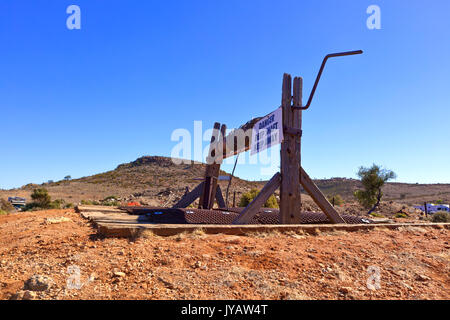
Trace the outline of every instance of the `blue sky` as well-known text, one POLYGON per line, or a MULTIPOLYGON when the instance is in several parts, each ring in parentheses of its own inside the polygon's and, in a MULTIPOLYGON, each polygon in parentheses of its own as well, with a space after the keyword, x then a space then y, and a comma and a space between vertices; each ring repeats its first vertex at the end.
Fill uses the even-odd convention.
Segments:
MULTIPOLYGON (((282 74, 286 72, 304 79, 304 100, 306 100, 323 57, 326 53, 362 49, 363 55, 333 59, 328 63, 311 108, 303 113, 302 164, 312 177, 354 177, 359 166, 377 163, 395 171, 400 182, 450 183, 450 81, 450 34, 450 1, 393 1, 316 1, 214 0, 156 1, 44 0, 40 1, 2 0, 0 4, 0 101, 1 127, 0 188, 18 187, 29 182, 40 183, 49 180, 61 180, 66 174, 75 178, 114 169, 118 164, 131 161, 142 155, 169 155, 176 143, 170 140, 172 131, 180 127, 193 131, 194 120, 202 120, 205 128, 217 121, 224 123, 230 128, 238 126, 251 118, 269 113, 280 105, 282 74), (81 7, 81 30, 68 30, 66 9, 71 3, 81 7), (366 7, 376 3, 381 9, 381 30, 368 30, 366 7)), ((258 165, 241 165, 235 171, 239 177, 264 180, 258 165)), ((233 165, 224 165, 229 172, 233 165)), ((278 154, 276 146, 271 152, 278 154)))

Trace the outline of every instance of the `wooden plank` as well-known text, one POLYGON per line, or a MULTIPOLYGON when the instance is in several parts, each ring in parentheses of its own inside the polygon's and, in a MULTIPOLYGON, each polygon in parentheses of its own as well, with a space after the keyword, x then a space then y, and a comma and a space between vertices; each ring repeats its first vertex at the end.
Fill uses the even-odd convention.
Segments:
POLYGON ((268 199, 280 185, 281 179, 281 175, 278 171, 267 183, 260 192, 254 199, 241 213, 233 222, 233 224, 248 224, 255 215, 268 199))
POLYGON ((151 231, 152 234, 160 236, 171 236, 187 232, 193 232, 200 229, 207 234, 245 235, 254 233, 291 232, 303 232, 314 235, 318 232, 331 232, 339 230, 350 232, 363 230, 384 229, 386 228, 396 230, 410 226, 437 229, 450 229, 450 223, 406 223, 384 224, 332 224, 290 225, 193 225, 183 224, 175 225, 153 224, 128 224, 98 223, 98 233, 107 237, 128 237, 139 236, 140 232, 151 231))
POLYGON ((217 186, 215 198, 216 198, 219 208, 225 208, 226 206, 225 200, 224 200, 222 192, 220 186, 217 186))
MULTIPOLYGON (((292 109, 291 100, 292 100, 291 77, 289 74, 284 74, 283 78, 282 95, 283 125, 283 131, 284 139, 281 145, 281 172, 280 201, 280 224, 292 224, 299 223, 301 211, 300 180, 298 173, 300 169, 300 140, 298 136, 293 135, 288 132, 287 128, 299 129, 300 125, 297 112, 292 109)), ((296 104, 301 103, 301 78, 295 78, 295 93, 296 104)))
POLYGON ((185 208, 189 206, 192 203, 200 196, 203 189, 204 185, 205 182, 201 182, 199 185, 190 192, 182 197, 172 208, 185 208))
POLYGON ((79 205, 75 207, 75 210, 78 212, 103 212, 120 213, 125 211, 123 210, 118 207, 107 206, 87 205, 79 205))
POLYGON ((345 224, 346 222, 344 220, 329 202, 320 190, 304 170, 303 168, 300 168, 299 175, 301 184, 304 188, 309 194, 315 202, 333 223, 341 223, 345 224))

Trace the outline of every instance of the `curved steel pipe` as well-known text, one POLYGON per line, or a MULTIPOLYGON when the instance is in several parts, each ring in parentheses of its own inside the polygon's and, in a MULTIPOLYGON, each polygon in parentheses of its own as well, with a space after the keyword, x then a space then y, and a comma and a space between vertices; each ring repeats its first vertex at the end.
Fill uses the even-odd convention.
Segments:
POLYGON ((326 63, 329 58, 343 56, 347 56, 351 55, 362 54, 363 52, 362 50, 358 50, 356 51, 351 51, 347 52, 335 53, 327 54, 324 58, 317 76, 313 87, 308 100, 307 104, 304 106, 292 106, 293 109, 305 110, 309 108, 314 95, 319 81, 326 63))

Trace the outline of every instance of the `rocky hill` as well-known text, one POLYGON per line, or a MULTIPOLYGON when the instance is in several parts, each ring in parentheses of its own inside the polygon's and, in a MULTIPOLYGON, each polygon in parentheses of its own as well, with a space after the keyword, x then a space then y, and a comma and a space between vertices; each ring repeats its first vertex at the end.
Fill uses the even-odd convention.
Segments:
MULTIPOLYGON (((8 190, 0 190, 0 198, 6 198, 10 196, 22 196, 28 198, 35 187, 46 187, 53 199, 61 199, 74 204, 84 200, 101 200, 110 196, 115 196, 127 200, 137 200, 152 205, 169 205, 173 203, 183 195, 187 187, 191 190, 200 182, 204 175, 206 164, 196 162, 191 164, 174 164, 170 158, 158 156, 143 156, 132 162, 118 165, 116 169, 90 176, 67 181, 63 180, 51 183, 46 183, 41 185, 29 184, 18 189, 8 190)), ((450 184, 422 184, 388 183, 384 188, 385 200, 394 200, 401 203, 413 204, 439 200, 450 202, 450 184)), ((352 192, 361 187, 359 180, 343 178, 333 178, 329 179, 315 180, 320 189, 327 195, 338 194, 348 201, 354 200, 352 192)), ((234 177, 230 192, 230 202, 235 190, 239 200, 241 194, 252 188, 262 188, 265 182, 256 182, 248 181, 234 177)), ((220 182, 221 188, 225 192, 228 182, 220 182)), ((228 174, 222 170, 221 175, 228 174)))

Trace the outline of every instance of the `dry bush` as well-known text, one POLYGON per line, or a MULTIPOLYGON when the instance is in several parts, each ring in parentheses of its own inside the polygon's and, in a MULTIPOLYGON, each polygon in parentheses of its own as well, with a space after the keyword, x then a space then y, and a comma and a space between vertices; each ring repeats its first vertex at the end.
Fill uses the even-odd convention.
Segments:
POLYGON ((15 209, 13 205, 8 201, 4 199, 0 199, 0 212, 5 212, 0 214, 7 214, 14 211, 15 209))
POLYGON ((297 239, 303 239, 307 236, 303 230, 298 230, 294 231, 288 231, 284 233, 286 236, 297 239))
POLYGON ((256 238, 262 238, 277 237, 281 235, 281 234, 278 230, 274 229, 273 230, 257 231, 249 231, 245 233, 246 236, 256 238))
POLYGON ((450 213, 443 211, 439 212, 437 212, 432 215, 431 221, 437 223, 441 223, 450 222, 450 213))

